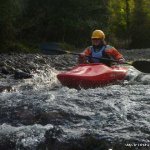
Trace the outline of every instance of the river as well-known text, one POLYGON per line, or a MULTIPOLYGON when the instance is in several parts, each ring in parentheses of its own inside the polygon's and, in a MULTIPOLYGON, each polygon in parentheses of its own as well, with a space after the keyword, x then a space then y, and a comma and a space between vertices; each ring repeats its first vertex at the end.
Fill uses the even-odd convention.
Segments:
MULTIPOLYGON (((130 66, 128 74, 129 76, 129 80, 125 80, 121 85, 110 85, 93 89, 70 89, 61 85, 55 76, 60 72, 75 65, 75 60, 73 57, 61 56, 56 56, 25 55, 20 55, 18 58, 22 61, 27 60, 27 63, 35 67, 29 71, 33 76, 32 78, 24 79, 15 79, 12 73, 5 75, 5 76, 1 74, 0 85, 4 87, 9 87, 1 90, 0 97, 0 149, 3 150, 78 150, 110 150, 108 149, 117 150, 150 150, 150 74, 145 74, 138 71, 130 66)), ((14 60, 18 63, 17 56, 8 56, 4 58, 5 54, 1 59, 8 65, 13 64, 14 60)))

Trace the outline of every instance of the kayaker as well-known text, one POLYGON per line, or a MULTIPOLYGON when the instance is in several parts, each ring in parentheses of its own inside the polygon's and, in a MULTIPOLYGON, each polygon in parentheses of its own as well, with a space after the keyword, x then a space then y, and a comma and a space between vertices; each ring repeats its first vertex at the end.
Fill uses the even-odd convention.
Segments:
POLYGON ((125 62, 125 60, 122 55, 122 54, 119 53, 115 48, 111 46, 106 44, 105 37, 105 35, 103 31, 101 30, 94 30, 91 37, 92 46, 87 47, 80 55, 79 58, 79 63, 98 63, 100 62, 105 64, 109 66, 111 66, 112 61, 104 60, 100 59, 96 59, 92 58, 93 57, 100 58, 104 58, 118 60, 118 64, 119 62, 120 64, 125 62), (91 56, 91 59, 90 57, 86 57, 86 56, 91 56))

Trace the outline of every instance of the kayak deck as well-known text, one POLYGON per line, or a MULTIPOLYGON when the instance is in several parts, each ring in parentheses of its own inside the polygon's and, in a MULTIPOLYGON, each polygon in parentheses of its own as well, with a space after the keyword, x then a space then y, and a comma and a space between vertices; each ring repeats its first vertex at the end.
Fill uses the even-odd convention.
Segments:
POLYGON ((93 88, 102 86, 110 84, 117 83, 117 82, 125 79, 127 72, 128 69, 126 67, 116 66, 109 67, 105 65, 100 63, 96 64, 95 63, 93 64, 82 64, 72 68, 70 71, 63 72, 57 75, 58 80, 62 83, 61 84, 70 88, 93 88))

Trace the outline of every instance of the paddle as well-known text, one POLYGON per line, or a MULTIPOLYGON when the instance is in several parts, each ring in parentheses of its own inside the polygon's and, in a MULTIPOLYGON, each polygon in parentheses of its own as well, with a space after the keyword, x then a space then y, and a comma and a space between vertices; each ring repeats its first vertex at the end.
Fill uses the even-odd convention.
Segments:
MULTIPOLYGON (((144 73, 150 73, 150 61, 144 60, 135 60, 137 61, 129 62, 125 62, 122 64, 127 64, 132 66, 138 70, 144 73)), ((51 55, 56 55, 67 54, 78 55, 79 57, 80 53, 76 53, 69 51, 58 49, 53 48, 55 47, 51 48, 53 47, 49 48, 51 47, 48 48, 43 50, 46 50, 46 54, 51 55)), ((104 58, 100 58, 88 56, 85 57, 88 57, 96 59, 105 60, 115 62, 119 63, 118 62, 117 60, 116 60, 104 58)))

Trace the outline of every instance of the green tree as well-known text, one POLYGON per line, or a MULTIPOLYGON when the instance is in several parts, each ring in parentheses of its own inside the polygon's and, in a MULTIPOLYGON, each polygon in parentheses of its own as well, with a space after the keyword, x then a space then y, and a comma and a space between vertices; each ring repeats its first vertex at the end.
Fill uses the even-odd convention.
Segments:
POLYGON ((108 33, 110 33, 109 38, 111 42, 120 47, 125 47, 127 48, 129 44, 130 40, 130 28, 131 16, 132 10, 134 6, 133 5, 133 0, 117 0, 119 1, 114 0, 110 0, 109 2, 108 9, 110 14, 109 16, 109 20, 108 33))
POLYGON ((145 48, 150 47, 150 42, 149 44, 150 38, 150 9, 149 11, 150 6, 150 2, 146 0, 134 0, 134 6, 135 4, 132 20, 132 26, 131 31, 132 41, 130 45, 130 47, 135 48, 145 48))
POLYGON ((85 46, 90 43, 90 39, 91 33, 94 29, 102 29, 106 34, 106 39, 110 42, 114 44, 118 47, 127 48, 128 46, 136 48, 142 48, 150 47, 149 41, 150 39, 150 1, 146 0, 106 0, 93 0, 95 1, 87 0, 33 0, 0 0, 0 47, 2 48, 7 46, 11 43, 36 43, 38 46, 38 43, 48 41, 46 42, 51 42, 51 41, 68 43, 75 46, 80 47, 85 46))
POLYGON ((13 0, 15 1, 9 0, 0 0, 0 17, 1 15, 0 20, 0 46, 1 48, 5 48, 7 45, 8 44, 12 42, 13 40, 14 42, 16 38, 17 28, 15 27, 17 20, 16 20, 17 18, 20 13, 20 9, 19 8, 20 4, 19 0, 13 0))
POLYGON ((24 21, 29 22, 22 26, 24 26, 24 30, 26 35, 24 37, 32 38, 41 39, 49 41, 60 41, 67 42, 71 44, 74 44, 78 46, 85 42, 85 38, 89 37, 91 32, 94 28, 100 28, 105 29, 107 22, 108 17, 107 15, 107 11, 106 7, 107 3, 102 0, 97 0, 93 1, 87 0, 65 0, 67 1, 61 0, 56 0, 58 1, 50 0, 43 1, 41 0, 31 0, 33 1, 28 1, 28 6, 24 15, 24 21))

